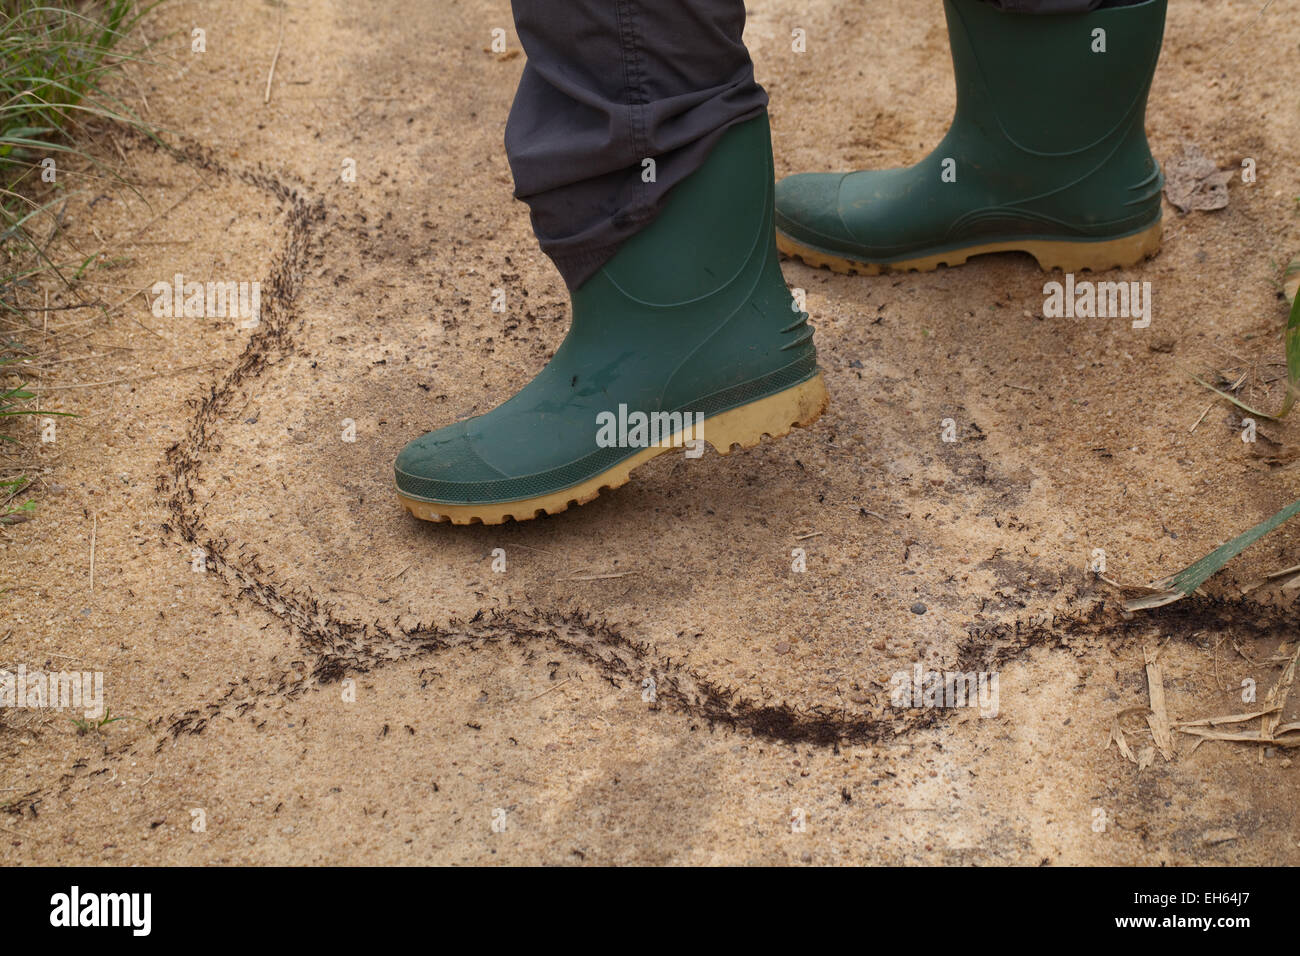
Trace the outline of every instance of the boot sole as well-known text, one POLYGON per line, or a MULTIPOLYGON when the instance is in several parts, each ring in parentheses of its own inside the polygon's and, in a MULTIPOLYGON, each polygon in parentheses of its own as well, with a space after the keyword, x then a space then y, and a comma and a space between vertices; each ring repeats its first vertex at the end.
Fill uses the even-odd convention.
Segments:
POLYGON ((1103 241, 1012 240, 980 244, 895 262, 869 262, 838 256, 802 244, 778 230, 777 245, 781 252, 816 268, 824 267, 841 274, 878 275, 886 272, 933 271, 941 265, 952 266, 964 264, 970 257, 989 253, 1017 251, 1032 255, 1044 271, 1060 270, 1064 272, 1098 271, 1134 265, 1157 252, 1161 243, 1162 223, 1158 221, 1146 229, 1129 236, 1103 241))
MULTIPOLYGON (((400 504, 417 519, 463 525, 478 523, 495 526, 509 520, 526 521, 543 514, 556 514, 595 499, 602 491, 615 489, 627 483, 633 470, 656 456, 682 447, 671 444, 646 448, 603 472, 577 485, 549 494, 507 502, 479 504, 457 504, 423 501, 398 493, 400 504)), ((728 455, 734 447, 749 448, 758 445, 765 435, 773 439, 785 436, 795 427, 807 427, 815 423, 828 406, 829 398, 822 375, 819 371, 811 379, 756 401, 707 418, 703 422, 704 440, 720 454, 728 455)))

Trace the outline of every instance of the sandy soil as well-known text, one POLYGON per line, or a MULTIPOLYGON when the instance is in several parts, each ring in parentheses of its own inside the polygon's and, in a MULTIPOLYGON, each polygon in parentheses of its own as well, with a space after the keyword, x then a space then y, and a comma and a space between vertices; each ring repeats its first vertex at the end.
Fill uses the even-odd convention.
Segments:
MULTIPOLYGON (((44 378, 43 405, 77 413, 43 446, 39 518, 0 530, 0 580, 25 585, 4 595, 0 664, 32 670, 102 670, 110 714, 129 718, 80 734, 67 712, 0 711, 0 861, 54 863, 1300 863, 1299 769, 1283 750, 1178 738, 1166 761, 1138 712, 1122 722, 1142 769, 1106 745, 1116 714, 1149 703, 1143 650, 1159 646, 1171 720, 1243 712, 1242 680, 1273 686, 1294 638, 1284 595, 1262 589, 1245 605, 1233 584, 1297 562, 1300 529, 1277 532, 1199 598, 1131 619, 1085 565, 1102 548, 1111 578, 1141 583, 1176 569, 1295 498, 1294 424, 1261 423, 1256 444, 1242 443, 1239 416, 1191 381, 1188 373, 1246 376, 1247 400, 1276 408, 1284 308, 1272 280, 1297 250, 1300 120, 1286 72, 1300 34, 1289 4, 1173 2, 1147 126, 1162 160, 1194 142, 1224 170, 1255 158, 1258 182, 1232 181, 1226 210, 1181 215, 1168 205, 1162 253, 1118 278, 1152 283, 1154 320, 1043 318, 1043 275, 1026 256, 1003 255, 924 275, 846 278, 787 262, 789 284, 805 289, 833 407, 816 427, 740 455, 657 459, 624 488, 554 518, 503 527, 426 526, 404 515, 391 495, 391 459, 411 436, 497 404, 534 375, 565 333, 568 301, 516 202, 500 140, 522 59, 505 2, 300 2, 288 7, 269 106, 262 102, 283 12, 265 3, 167 3, 145 26, 160 55, 122 80, 178 152, 111 129, 99 147, 139 190, 91 187, 68 204, 66 247, 99 254, 86 288, 119 308, 107 319, 56 311, 49 320, 62 365, 44 378), (231 319, 157 317, 140 291, 174 276, 263 283, 262 324, 249 331, 231 319), (890 707, 890 675, 915 666, 998 672, 999 713, 890 707), (489 52, 493 28, 507 30, 509 53, 489 52), (193 27, 206 29, 207 53, 189 52, 193 27), (491 312, 492 289, 506 290, 507 313, 491 312), (805 549, 807 572, 792 571, 792 549, 805 549)), ((771 106, 778 173, 914 162, 942 135, 954 101, 939 3, 757 3, 747 33, 771 106), (792 28, 807 30, 807 53, 790 51, 792 28)))

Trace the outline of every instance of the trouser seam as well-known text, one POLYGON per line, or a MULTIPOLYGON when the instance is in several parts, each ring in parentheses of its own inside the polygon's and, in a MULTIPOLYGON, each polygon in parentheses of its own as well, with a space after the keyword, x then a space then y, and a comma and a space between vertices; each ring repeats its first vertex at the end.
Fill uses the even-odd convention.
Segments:
POLYGON ((640 53, 639 25, 636 21, 636 11, 632 0, 619 0, 617 11, 626 85, 628 98, 628 118, 631 153, 628 165, 635 166, 645 157, 648 150, 645 128, 645 103, 644 76, 640 53))

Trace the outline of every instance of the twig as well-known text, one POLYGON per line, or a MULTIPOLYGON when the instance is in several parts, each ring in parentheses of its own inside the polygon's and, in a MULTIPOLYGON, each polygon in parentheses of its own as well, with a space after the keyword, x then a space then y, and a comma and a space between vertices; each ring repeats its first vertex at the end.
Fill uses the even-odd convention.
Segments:
POLYGON ((570 678, 565 678, 565 679, 556 684, 553 685, 541 693, 529 699, 529 702, 539 699, 554 690, 569 682, 570 678))
POLYGON ((1202 413, 1195 423, 1190 427, 1189 432, 1194 432, 1199 425, 1213 408, 1213 403, 1210 403, 1202 413))
POLYGON ((131 377, 127 377, 99 382, 61 385, 47 385, 42 387, 48 390, 55 390, 89 388, 120 384, 151 379, 158 377, 178 374, 219 364, 219 362, 207 362, 180 368, 131 377))
POLYGON ((1182 729, 1187 727, 1216 726, 1220 724, 1241 722, 1258 718, 1266 715, 1275 710, 1281 710, 1280 705, 1262 710, 1245 713, 1208 717, 1179 723, 1174 725, 1174 729, 1182 729))
POLYGON ((89 586, 90 591, 93 592, 94 586, 95 563, 97 532, 97 515, 92 514, 92 533, 90 549, 89 586))
MULTIPOLYGON (((1219 731, 1203 728, 1186 728, 1180 732, 1204 739, 1237 742, 1262 744, 1281 747, 1300 747, 1300 737, 1284 737, 1262 736, 1259 731, 1248 731, 1232 733, 1219 731)), ((1263 752, 1259 750, 1259 759, 1263 759, 1263 752)))
POLYGON ((265 91, 264 100, 264 105, 270 102, 272 83, 279 57, 284 34, 285 24, 285 15, 282 10, 279 35, 268 74, 265 91))
POLYGON ((511 547, 520 547, 529 550, 554 556, 554 552, 543 549, 530 546, 519 543, 513 543, 511 547))

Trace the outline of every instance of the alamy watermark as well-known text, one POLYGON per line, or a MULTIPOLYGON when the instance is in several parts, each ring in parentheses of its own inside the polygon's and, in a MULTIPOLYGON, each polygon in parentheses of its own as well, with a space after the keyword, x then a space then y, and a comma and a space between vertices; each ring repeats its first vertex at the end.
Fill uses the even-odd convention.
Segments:
POLYGON ((1044 318, 1130 318, 1135 329, 1150 327, 1152 314, 1151 282, 1147 281, 1112 282, 1108 281, 1075 280, 1073 273, 1066 273, 1064 284, 1051 280, 1043 286, 1044 301, 1043 312, 1044 318))
POLYGON ((925 671, 920 663, 916 663, 911 672, 899 670, 891 677, 891 705, 899 708, 966 707, 978 709, 981 717, 996 717, 999 709, 998 674, 994 672, 953 672, 925 671))
POLYGON ((624 448, 683 447, 687 458, 701 458, 704 449, 703 434, 704 414, 699 412, 645 412, 637 410, 629 412, 627 404, 619 404, 617 413, 603 410, 596 415, 597 434, 596 443, 600 448, 619 447, 624 448))
POLYGON ((151 935, 152 894, 148 892, 95 893, 82 891, 78 885, 72 885, 68 893, 54 893, 50 899, 51 910, 49 920, 51 927, 71 928, 82 927, 119 927, 131 929, 133 935, 138 937, 151 935))
POLYGON ((29 709, 81 709, 87 719, 98 719, 104 716, 103 693, 104 676, 102 672, 66 672, 48 673, 40 671, 28 671, 25 665, 20 664, 16 671, 0 670, 0 708, 29 709))
POLYGON ((157 318, 237 318, 241 320, 240 328, 254 328, 260 323, 260 281, 242 281, 208 282, 186 281, 184 275, 177 272, 171 281, 161 279, 149 289, 155 297, 151 304, 152 314, 157 318))

